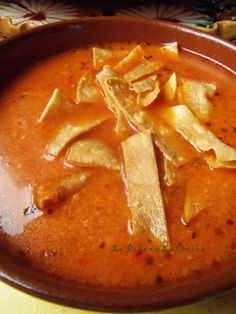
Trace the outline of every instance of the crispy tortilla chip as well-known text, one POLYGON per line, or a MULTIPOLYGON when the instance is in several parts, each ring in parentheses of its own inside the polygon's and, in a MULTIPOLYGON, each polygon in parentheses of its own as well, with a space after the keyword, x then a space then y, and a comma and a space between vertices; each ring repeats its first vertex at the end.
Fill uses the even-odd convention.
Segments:
POLYGON ((179 88, 179 92, 178 94, 179 98, 179 102, 182 104, 186 104, 201 121, 207 121, 209 117, 210 112, 212 108, 211 104, 208 97, 212 97, 216 91, 216 86, 215 84, 196 81, 188 80, 182 80, 180 85, 179 88))
POLYGON ((101 87, 105 97, 106 101, 107 104, 109 109, 115 114, 116 108, 113 103, 111 99, 110 100, 110 96, 106 89, 104 88, 105 82, 109 77, 119 77, 116 72, 112 70, 110 66, 106 65, 107 66, 104 66, 103 70, 96 75, 96 77, 101 87))
POLYGON ((131 70, 131 71, 124 75, 124 79, 130 83, 139 79, 143 77, 158 71, 161 68, 162 64, 158 64, 144 59, 140 64, 131 70))
POLYGON ((209 155, 204 156, 204 158, 210 167, 214 169, 215 168, 236 168, 236 149, 233 148, 225 144, 219 140, 219 141, 221 144, 222 145, 217 145, 218 147, 218 151, 222 151, 218 153, 221 155, 221 160, 219 157, 218 160, 215 156, 209 155))
POLYGON ((59 154, 68 143, 78 136, 87 132, 96 126, 102 123, 105 120, 96 120, 94 121, 86 124, 80 125, 73 125, 69 124, 62 128, 52 142, 47 146, 46 153, 55 157, 59 154))
POLYGON ((117 64, 114 68, 115 71, 120 74, 124 74, 128 72, 129 71, 143 60, 144 60, 144 52, 140 45, 137 45, 128 55, 117 64))
POLYGON ((87 171, 82 171, 84 172, 77 173, 69 176, 62 180, 59 185, 58 190, 61 191, 63 192, 61 193, 73 193, 76 191, 84 184, 86 180, 90 177, 91 173, 87 171))
POLYGON ((100 98, 101 96, 99 90, 96 86, 94 81, 93 80, 91 74, 90 74, 87 72, 85 72, 80 78, 80 79, 77 86, 76 93, 76 102, 79 103, 83 102, 86 103, 93 103, 97 102, 100 98))
POLYGON ((110 64, 110 62, 113 58, 117 62, 124 58, 124 57, 128 55, 128 51, 120 50, 122 51, 113 51, 105 49, 95 47, 92 49, 93 53, 93 65, 95 70, 101 70, 104 65, 108 63, 110 64))
POLYGON ((154 89, 150 91, 138 94, 137 99, 137 103, 143 107, 145 107, 151 104, 158 96, 160 92, 159 82, 157 81, 156 80, 154 87, 154 89))
POLYGON ((146 78, 136 82, 132 83, 131 85, 134 90, 137 94, 142 93, 144 92, 153 90, 154 88, 157 77, 157 75, 155 74, 153 75, 151 75, 146 78))
POLYGON ((93 56, 93 65, 95 70, 102 68, 106 61, 113 56, 113 52, 111 50, 103 49, 95 47, 92 48, 93 56))
POLYGON ((108 66, 104 66, 103 70, 96 75, 98 76, 96 76, 104 94, 107 106, 113 112, 115 116, 117 121, 116 123, 115 132, 119 134, 120 133, 127 131, 129 128, 127 121, 122 113, 119 108, 115 105, 113 100, 105 87, 105 83, 108 78, 111 77, 119 77, 116 72, 115 72, 108 66))
POLYGON ((163 88, 163 92, 164 98, 168 101, 173 101, 175 99, 177 87, 177 79, 175 71, 170 77, 166 83, 165 84, 163 88))
POLYGON ((208 171, 208 169, 204 170, 203 174, 200 178, 198 173, 194 174, 190 177, 186 183, 186 188, 184 204, 184 220, 187 224, 193 218, 201 211, 205 209, 211 202, 210 196, 214 194, 209 193, 212 191, 211 181, 207 180, 207 176, 209 176, 209 175, 207 171, 205 176, 204 174, 206 170, 208 171), (198 192, 201 191, 201 193, 198 192))
POLYGON ((138 114, 140 110, 141 107, 136 103, 136 97, 129 92, 129 86, 125 81, 125 80, 120 78, 114 77, 110 77, 106 79, 104 83, 103 88, 107 93, 112 102, 113 106, 115 107, 122 112, 127 119, 127 120, 132 122, 135 126, 139 125, 139 128, 143 130, 146 128, 143 126, 144 122, 143 118, 138 114))
POLYGON ((170 126, 160 119, 156 125, 155 124, 155 129, 153 133, 153 138, 156 145, 160 148, 163 153, 165 158, 173 164, 173 167, 179 167, 187 163, 196 157, 196 153, 194 148, 177 132, 170 126), (158 138, 158 134, 160 135, 158 138))
POLYGON ((184 220, 187 224, 193 218, 202 210, 206 208, 207 204, 205 204, 204 200, 201 200, 198 196, 196 199, 191 195, 187 194, 185 199, 184 208, 184 220))
POLYGON ((90 172, 86 171, 87 172, 80 172, 69 176, 64 179, 56 186, 51 186, 53 185, 47 186, 39 186, 35 192, 34 196, 35 202, 38 208, 41 209, 46 209, 56 205, 75 193, 81 188, 90 176, 90 172))
POLYGON ((177 177, 177 169, 173 164, 172 162, 168 160, 164 157, 164 180, 167 186, 172 186, 176 184, 178 178, 177 177))
POLYGON ((126 118, 125 117, 123 113, 119 110, 117 110, 116 117, 115 133, 119 134, 125 132, 130 129, 129 125, 126 118))
POLYGON ((176 56, 178 56, 178 43, 176 42, 172 42, 174 43, 169 43, 160 48, 157 48, 164 52, 166 52, 174 54, 176 56))
POLYGON ((39 123, 43 122, 43 121, 50 112, 61 106, 64 106, 69 104, 69 103, 62 95, 60 90, 59 89, 55 89, 45 108, 40 117, 38 120, 39 123))
POLYGON ((110 169, 116 170, 120 170, 120 165, 112 151, 107 145, 100 141, 91 139, 87 139, 89 140, 84 140, 78 141, 72 145, 67 156, 67 161, 72 164, 75 165, 98 166, 110 169))
POLYGON ((229 168, 236 168, 236 149, 231 147, 220 140, 210 131, 200 123, 196 117, 192 113, 187 106, 183 105, 179 105, 166 109, 163 116, 167 123, 168 123, 173 127, 188 141, 195 147, 195 149, 201 152, 209 152, 213 151, 215 156, 207 154, 205 158, 209 165, 213 168, 218 168, 222 167, 229 168))
POLYGON ((154 141, 157 146, 163 153, 165 158, 173 164, 177 168, 187 163, 191 160, 196 157, 196 153, 194 149, 187 141, 170 126, 159 119, 158 123, 155 126, 153 132, 153 137, 154 141))
POLYGON ((182 148, 180 151, 177 149, 173 149, 173 143, 168 138, 165 133, 158 129, 154 124, 151 119, 147 113, 141 111, 141 107, 137 103, 135 99, 129 92, 129 86, 124 80, 117 78, 109 78, 105 80, 103 88, 112 100, 114 106, 118 108, 131 123, 140 131, 142 131, 146 129, 150 129, 153 135, 154 141, 155 143, 163 153, 167 159, 171 160, 177 167, 187 162, 189 159, 188 155, 182 153, 182 148))
POLYGON ((124 160, 125 171, 128 189, 128 195, 132 216, 132 220, 134 232, 137 232, 138 227, 140 226, 151 233, 163 243, 169 243, 168 233, 164 207, 160 185, 157 166, 155 156, 150 130, 146 130, 128 138, 126 141, 122 142, 122 148, 124 160))
POLYGON ((110 148, 102 142, 97 140, 91 139, 85 140, 80 140, 72 145, 67 156, 67 161, 72 164, 77 165, 95 166, 99 166, 110 169, 116 170, 120 170, 120 165, 110 148))

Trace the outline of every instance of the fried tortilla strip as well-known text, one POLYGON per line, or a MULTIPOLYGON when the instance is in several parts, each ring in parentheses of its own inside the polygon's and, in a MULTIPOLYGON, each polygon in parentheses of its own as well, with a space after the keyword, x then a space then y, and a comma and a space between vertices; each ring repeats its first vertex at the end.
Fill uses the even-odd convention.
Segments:
POLYGON ((147 92, 145 91, 150 91, 154 89, 156 80, 157 79, 157 75, 155 74, 153 75, 151 75, 146 78, 136 82, 132 83, 131 84, 132 87, 137 94, 147 92))
POLYGON ((39 123, 43 122, 43 121, 50 112, 61 106, 64 106, 69 104, 69 103, 62 95, 60 90, 58 89, 54 89, 53 93, 46 106, 39 119, 38 120, 39 123))
POLYGON ((167 186, 172 186, 176 184, 177 180, 177 169, 173 164, 172 162, 168 160, 164 157, 164 180, 167 186))
POLYGON ((62 128, 52 142, 47 146, 46 153, 55 157, 60 153, 67 144, 78 136, 87 132, 98 125, 102 123, 104 120, 96 120, 94 121, 86 124, 78 125, 73 125, 69 124, 62 128))
POLYGON ((198 197, 195 199, 192 195, 188 194, 187 194, 185 199, 184 208, 184 221, 187 223, 189 223, 191 219, 195 217, 199 212, 205 208, 206 208, 206 205, 204 201, 198 197))
POLYGON ((69 176, 62 180, 59 185, 58 190, 61 191, 63 192, 61 193, 73 193, 79 189, 91 175, 91 173, 87 171, 83 171, 69 176))
POLYGON ((115 59, 116 61, 117 62, 124 58, 124 57, 128 55, 128 51, 113 51, 105 49, 95 47, 94 46, 92 50, 93 52, 93 65, 95 70, 101 70, 104 65, 108 63, 110 63, 111 59, 115 59))
POLYGON ((69 176, 62 180, 56 187, 52 188, 52 186, 42 186, 44 185, 39 186, 35 192, 34 198, 36 204, 39 209, 45 209, 57 205, 68 197, 76 193, 85 183, 90 176, 90 172, 86 171, 82 172, 80 172, 69 176))
POLYGON ((187 106, 183 105, 177 105, 179 106, 170 107, 164 111, 163 118, 182 135, 185 139, 191 143, 196 150, 200 152, 207 153, 204 157, 208 163, 210 167, 215 168, 219 168, 223 167, 228 168, 236 168, 236 149, 224 143, 219 139, 210 131, 206 127, 201 124, 188 108, 187 106), (213 151, 215 155, 210 155, 211 151, 213 151))
POLYGON ((168 101, 173 101, 175 99, 177 87, 177 79, 175 71, 170 77, 166 83, 165 84, 163 88, 163 92, 164 98, 168 101))
POLYGON ((117 106, 116 107, 112 98, 111 98, 109 93, 108 93, 106 88, 104 88, 105 84, 105 81, 110 77, 119 77, 117 73, 112 70, 109 66, 104 66, 103 70, 96 75, 97 79, 100 84, 101 87, 104 94, 106 103, 109 109, 113 112, 115 116, 117 121, 116 122, 115 132, 119 134, 125 131, 130 128, 129 127, 127 121, 123 114, 117 106))
POLYGON ((124 115, 128 121, 132 123, 139 131, 143 131, 146 129, 150 129, 153 135, 154 141, 155 143, 163 153, 167 159, 171 160, 176 166, 182 165, 189 161, 189 156, 182 153, 182 148, 181 150, 173 149, 173 142, 169 141, 167 135, 166 137, 166 132, 163 132, 157 128, 157 127, 152 121, 148 114, 142 111, 140 106, 138 105, 134 96, 130 94, 129 90, 129 86, 123 79, 115 78, 108 78, 104 83, 103 88, 109 96, 112 101, 113 106, 117 107, 124 115))
POLYGON ((159 119, 158 123, 156 123, 153 133, 153 138, 156 145, 160 148, 164 155, 164 159, 165 158, 174 165, 172 166, 177 168, 187 163, 191 160, 195 158, 197 154, 195 150, 179 133, 166 123, 163 120, 159 119), (159 139, 156 135, 160 134, 159 139))
POLYGON ((67 156, 67 161, 72 164, 75 165, 98 166, 110 169, 116 170, 120 170, 120 165, 112 151, 107 145, 100 141, 92 139, 87 139, 85 140, 80 140, 74 143, 71 147, 67 156))
POLYGON ((184 222, 189 223, 191 219, 195 217, 201 211, 207 208, 208 205, 211 204, 211 195, 214 195, 213 190, 215 188, 212 188, 211 181, 207 179, 209 177, 209 173, 205 169, 200 173, 204 174, 200 177, 198 173, 193 173, 186 183, 186 188, 184 204, 184 222), (212 192, 213 194, 209 193, 212 192), (198 192, 201 191, 201 193, 198 192))
POLYGON ((178 56, 178 43, 176 42, 172 42, 174 43, 170 43, 166 44, 160 48, 157 48, 164 52, 166 52, 174 54, 176 56, 178 56))
POLYGON ((111 99, 109 94, 106 89, 103 88, 107 79, 107 78, 112 77, 119 77, 116 72, 113 71, 110 66, 106 65, 107 66, 104 66, 103 70, 96 75, 96 77, 101 87, 104 94, 107 105, 110 110, 116 115, 116 111, 117 109, 113 103, 113 102, 111 99))
POLYGON ((162 63, 158 64, 144 59, 140 64, 131 70, 131 71, 124 75, 124 79, 130 83, 150 74, 157 72, 162 66, 162 63))
POLYGON ((209 98, 213 96, 215 94, 216 90, 216 86, 215 84, 196 81, 188 80, 182 80, 179 89, 178 93, 179 99, 178 99, 181 104, 186 104, 193 112, 196 115, 199 120, 203 121, 207 121, 212 108, 209 98))
POLYGON ((117 110, 116 116, 116 120, 115 133, 120 134, 124 132, 125 132, 130 129, 130 128, 124 115, 120 110, 117 110))
POLYGON ((125 132, 130 129, 130 128, 125 117, 121 111, 119 110, 117 110, 116 116, 116 120, 115 133, 119 134, 125 132))
POLYGON ((168 233, 164 207, 160 185, 157 166, 155 156, 150 130, 146 130, 130 137, 122 143, 122 148, 128 191, 128 195, 132 216, 132 222, 134 231, 135 233, 140 226, 151 233, 163 243, 169 243, 168 233))
POLYGON ((142 93, 139 93, 137 97, 137 103, 143 107, 145 107, 151 104, 158 96, 160 92, 159 82, 157 81, 156 80, 154 87, 154 89, 150 91, 142 93))
POLYGON ((103 49, 95 47, 92 48, 93 56, 93 65, 95 70, 102 68, 106 61, 113 56, 113 52, 111 50, 103 49))
POLYGON ((129 54, 116 65, 115 65, 114 69, 117 73, 121 74, 125 74, 126 73, 136 66, 142 61, 144 60, 144 52, 140 45, 137 45, 129 54))
POLYGON ((76 102, 79 103, 83 102, 86 103, 94 103, 98 101, 101 96, 99 90, 95 84, 95 83, 92 78, 91 74, 90 74, 87 72, 85 72, 80 78, 77 86, 76 93, 76 102))

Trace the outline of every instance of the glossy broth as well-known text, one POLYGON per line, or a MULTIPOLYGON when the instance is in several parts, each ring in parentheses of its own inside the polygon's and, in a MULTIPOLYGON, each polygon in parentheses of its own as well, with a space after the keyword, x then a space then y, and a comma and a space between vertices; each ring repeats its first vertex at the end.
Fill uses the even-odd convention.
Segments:
MULTIPOLYGON (((74 104, 76 83, 86 69, 92 69, 92 55, 90 47, 70 51, 51 57, 33 65, 16 77, 0 94, 0 166, 1 174, 0 191, 1 195, 0 206, 0 244, 13 252, 16 256, 23 255, 26 261, 43 271, 76 281, 111 287, 129 287, 157 285, 206 270, 220 264, 236 252, 236 169, 220 169, 210 170, 207 164, 197 158, 178 169, 181 179, 176 186, 168 187, 164 181, 163 164, 160 152, 156 150, 158 164, 171 245, 168 249, 147 233, 133 234, 131 226, 131 216, 123 180, 120 172, 99 168, 92 168, 92 177, 78 192, 55 208, 47 208, 44 212, 32 207, 32 191, 40 185, 53 186, 67 175, 75 173, 80 167, 68 165, 65 161, 66 149, 54 161, 45 155, 45 148, 61 127, 68 122, 81 123, 101 118, 108 118, 104 123, 80 137, 83 138, 101 139, 113 150, 117 158, 122 161, 120 143, 135 132, 131 130, 118 136, 114 132, 115 118, 107 108, 102 97, 98 103, 74 105, 71 110, 61 109, 50 119, 40 126, 37 121, 47 102, 54 88, 60 88, 68 99, 74 104), (183 221, 183 208, 186 183, 190 180, 198 195, 207 197, 208 205, 186 226, 183 221)), ((173 70, 182 77, 217 83, 217 93, 212 99, 213 110, 207 127, 227 144, 236 147, 236 79, 220 67, 205 60, 182 51, 179 60, 166 57, 166 67, 162 74, 162 80, 173 70)), ((176 103, 165 103, 162 97, 158 98, 147 110, 155 120, 161 109, 176 103)), ((152 59, 165 57, 157 54, 154 45, 143 45, 146 56, 152 59)), ((118 43, 104 48, 131 50, 136 44, 118 43)), ((193 149, 189 146, 190 154, 193 149)))

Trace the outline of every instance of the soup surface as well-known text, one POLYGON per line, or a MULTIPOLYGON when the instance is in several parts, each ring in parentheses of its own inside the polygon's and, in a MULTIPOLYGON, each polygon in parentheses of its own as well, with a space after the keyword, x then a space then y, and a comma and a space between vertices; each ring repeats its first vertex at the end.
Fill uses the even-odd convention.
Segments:
MULTIPOLYGON (((160 185, 164 206, 169 241, 162 241, 146 228, 133 229, 131 209, 128 202, 129 192, 126 182, 124 161, 121 143, 138 132, 134 127, 128 127, 121 132, 115 132, 116 118, 108 108, 103 93, 96 96, 96 100, 90 103, 82 102, 76 103, 76 89, 79 79, 85 72, 94 77, 100 70, 94 69, 92 58, 92 46, 65 52, 33 64, 13 79, 0 93, 0 244, 11 251, 14 255, 25 259, 26 263, 51 274, 80 283, 83 282, 110 287, 158 286, 164 282, 168 282, 217 267, 236 253, 236 170, 232 167, 211 167, 203 157, 202 152, 194 147, 183 133, 174 131, 175 146, 183 150, 189 161, 180 165, 171 165, 173 182, 168 182, 165 164, 165 157, 162 151, 154 147, 158 169, 160 185), (121 166, 121 170, 111 169, 104 167, 77 164, 68 162, 68 150, 78 140, 92 139, 105 143, 121 166), (53 191, 64 179, 77 174, 79 170, 90 174, 80 188, 68 196, 44 202, 41 207, 37 202, 37 198, 41 191, 53 191), (65 125, 85 125, 95 120, 102 120, 99 124, 70 141, 56 157, 47 153, 47 148, 65 125), (61 91, 68 104, 59 106, 39 124, 39 119, 55 88, 61 91), (191 203, 190 217, 186 217, 189 206, 185 202, 191 203)), ((170 53, 161 51, 154 45, 141 44, 146 60, 165 63, 157 73, 161 93, 147 106, 143 107, 143 111, 149 114, 154 124, 159 125, 159 120, 175 130, 162 116, 166 109, 181 104, 177 95, 167 100, 163 92, 163 87, 172 73, 176 73, 179 88, 181 79, 215 84, 216 90, 207 98, 211 105, 209 116, 201 125, 214 134, 222 142, 236 149, 236 78, 218 66, 181 50, 176 58, 170 53)), ((136 47, 136 43, 115 43, 101 48, 113 51, 119 51, 122 55, 136 47)), ((112 55, 106 63, 112 67, 117 61, 112 55)))

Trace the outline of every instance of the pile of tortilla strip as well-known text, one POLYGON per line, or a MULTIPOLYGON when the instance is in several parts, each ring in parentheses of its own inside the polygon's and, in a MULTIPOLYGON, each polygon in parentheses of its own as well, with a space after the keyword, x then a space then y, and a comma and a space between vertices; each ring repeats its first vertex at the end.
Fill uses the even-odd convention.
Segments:
MULTIPOLYGON (((160 85, 159 73, 165 65, 162 61, 151 60, 145 57, 145 53, 141 46, 137 45, 132 51, 114 51, 98 48, 92 48, 94 72, 85 72, 79 80, 76 92, 76 103, 94 103, 103 97, 108 108, 114 115, 116 122, 114 131, 118 134, 130 129, 135 130, 135 134, 130 136, 121 143, 124 167, 122 167, 112 151, 106 144, 101 141, 93 139, 79 139, 81 135, 103 123, 106 120, 95 120, 89 123, 81 125, 68 124, 62 128, 57 135, 47 147, 46 153, 56 158, 67 146, 66 161, 73 165, 98 166, 103 167, 116 171, 124 168, 129 204, 131 210, 133 231, 136 232, 141 227, 164 243, 169 243, 168 233, 165 212, 154 148, 156 145, 163 155, 166 184, 170 186, 175 184, 175 171, 193 158, 195 154, 188 154, 191 150, 195 151, 207 162, 211 169, 223 167, 228 168, 236 168, 236 150, 225 144, 205 126, 212 108, 211 100, 217 89, 216 84, 178 78, 175 72, 170 73, 166 81, 160 85), (160 93, 168 103, 176 100, 177 105, 172 105, 163 110, 159 123, 155 123, 145 109, 158 98, 160 93), (180 141, 192 148, 187 152, 182 146, 175 143, 180 141)), ((43 207, 54 204, 72 194, 90 177, 91 173, 87 170, 64 179, 55 190, 39 188, 37 192, 38 206, 43 207)), ((60 90, 55 89, 46 107, 39 119, 39 123, 43 123, 53 112, 57 107, 71 105, 63 96, 60 90)), ((187 222, 199 212, 202 207, 192 200, 187 195, 184 210, 184 217, 187 222)), ((178 44, 175 42, 156 48, 174 58, 179 58, 178 44)))

